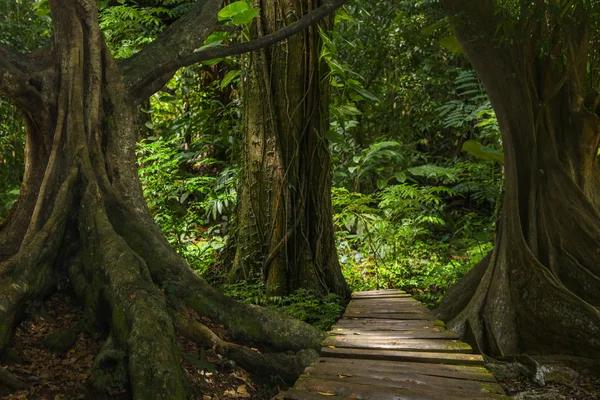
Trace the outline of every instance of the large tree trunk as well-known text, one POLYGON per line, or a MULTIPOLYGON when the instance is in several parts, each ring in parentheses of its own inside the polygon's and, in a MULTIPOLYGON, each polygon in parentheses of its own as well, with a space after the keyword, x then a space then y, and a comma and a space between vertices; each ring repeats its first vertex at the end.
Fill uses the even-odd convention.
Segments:
MULTIPOLYGON (((313 327, 270 311, 238 303, 217 292, 191 270, 185 261, 175 254, 148 212, 137 175, 135 141, 144 126, 130 88, 125 82, 122 71, 110 55, 100 33, 95 0, 51 1, 54 39, 54 49, 26 57, 0 48, 10 56, 0 61, 0 66, 11 60, 8 72, 0 77, 0 88, 14 96, 16 105, 24 111, 27 128, 26 171, 20 197, 0 229, 0 354, 10 345, 11 333, 22 315, 26 302, 47 296, 57 288, 71 287, 85 308, 90 309, 100 325, 107 328, 109 336, 95 364, 92 381, 98 391, 110 384, 111 368, 126 365, 132 397, 136 399, 187 399, 172 320, 180 304, 224 324, 236 338, 284 350, 318 349, 323 335, 313 327), (166 287, 178 300, 177 307, 167 304, 162 291, 166 287), (7 79, 25 73, 31 73, 31 79, 7 79), (114 354, 124 354, 116 364, 114 354)), ((206 333, 208 329, 178 316, 177 320, 183 334, 204 340, 203 344, 217 349, 248 368, 280 373, 289 379, 301 371, 308 360, 305 355, 260 355, 244 347, 218 340, 206 333)))
POLYGON ((586 75, 588 43, 586 18, 582 10, 554 25, 550 22, 529 23, 519 40, 495 40, 497 22, 493 2, 465 2, 446 0, 445 5, 451 16, 456 16, 455 29, 469 59, 482 79, 496 112, 502 133, 505 157, 505 197, 495 249, 445 296, 438 313, 451 328, 473 339, 483 352, 493 355, 504 355, 522 353, 553 355, 571 355, 594 358, 600 357, 600 205, 600 172, 596 161, 600 141, 599 94, 587 85, 586 75), (549 38, 552 53, 540 57, 536 46, 540 37, 549 38), (562 69, 562 55, 568 58, 567 67, 562 69), (566 26, 565 32, 558 26, 566 26))
MULTIPOLYGON (((247 278, 251 274, 262 273, 270 295, 285 295, 300 287, 322 293, 333 292, 345 298, 349 292, 338 261, 332 225, 330 158, 325 134, 328 129, 328 111, 327 83, 325 67, 319 58, 321 43, 318 29, 312 26, 302 35, 297 35, 269 49, 251 55, 244 87, 245 119, 245 144, 238 219, 237 245, 231 279, 247 278)), ((297 19, 319 5, 313 0, 279 0, 275 1, 257 1, 255 6, 261 8, 261 15, 255 27, 258 36, 266 35, 297 19)))

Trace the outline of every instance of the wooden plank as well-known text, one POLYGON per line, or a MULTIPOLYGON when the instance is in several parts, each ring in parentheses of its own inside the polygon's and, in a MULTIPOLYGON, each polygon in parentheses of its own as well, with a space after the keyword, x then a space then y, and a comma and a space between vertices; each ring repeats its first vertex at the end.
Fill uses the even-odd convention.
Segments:
POLYGON ((351 319, 355 318, 359 319, 382 319, 405 320, 436 320, 437 318, 431 314, 427 313, 393 313, 383 314, 369 313, 353 313, 351 314, 345 313, 342 318, 351 319))
POLYGON ((412 306, 419 307, 423 308, 429 311, 424 305, 411 298, 409 299, 397 299, 401 301, 372 301, 362 300, 360 301, 352 300, 348 305, 349 308, 366 308, 370 307, 375 308, 379 307, 383 308, 398 307, 408 307, 412 306))
POLYGON ((329 335, 336 336, 361 336, 386 338, 407 339, 460 339, 454 332, 446 330, 442 328, 425 328, 408 330, 410 329, 395 331, 388 331, 368 330, 361 328, 350 328, 346 329, 342 328, 333 328, 329 335))
POLYGON ((357 399, 382 400, 390 400, 394 399, 407 400, 425 400, 488 399, 496 397, 496 395, 485 393, 481 394, 471 393, 461 393, 459 389, 450 394, 437 391, 433 391, 431 387, 423 387, 422 390, 415 390, 414 386, 409 384, 399 385, 399 387, 377 386, 381 382, 377 381, 372 385, 353 383, 339 381, 311 378, 313 379, 303 379, 302 378, 295 384, 295 389, 310 392, 327 392, 342 397, 357 399))
POLYGON ((448 353, 434 352, 418 352, 390 350, 361 349, 349 348, 328 348, 326 347, 321 350, 321 355, 329 357, 352 358, 358 359, 412 361, 418 362, 450 364, 471 365, 484 365, 483 356, 476 354, 448 353))
POLYGON ((318 368, 322 366, 333 369, 338 369, 343 372, 346 371, 362 370, 377 371, 384 373, 411 372, 418 374, 453 378, 454 379, 470 380, 484 382, 496 382, 494 377, 488 370, 481 366, 454 365, 396 361, 374 360, 359 360, 342 358, 320 357, 318 362, 311 364, 310 368, 318 368))
POLYGON ((424 310, 430 312, 423 304, 411 299, 410 301, 388 302, 381 302, 352 301, 348 304, 347 308, 365 309, 369 308, 378 309, 411 309, 415 308, 424 310))
POLYGON ((426 339, 419 339, 385 338, 369 336, 370 337, 352 336, 330 336, 323 341, 324 346, 334 346, 338 348, 372 349, 393 350, 414 351, 446 353, 472 353, 471 346, 458 340, 426 339))
POLYGON ((332 329, 346 329, 359 328, 364 330, 383 331, 396 331, 420 329, 444 328, 443 322, 438 320, 407 320, 403 321, 399 320, 373 319, 374 320, 364 319, 355 319, 340 319, 332 329))
POLYGON ((341 397, 337 396, 330 392, 324 392, 321 394, 314 392, 309 392, 301 390, 293 389, 288 389, 284 394, 283 400, 322 400, 339 398, 341 397))
POLYGON ((359 316, 362 314, 367 314, 380 315, 384 316, 387 314, 420 314, 427 315, 431 316, 431 314, 427 309, 421 310, 416 307, 412 308, 399 308, 401 307, 393 308, 361 308, 347 307, 345 314, 350 315, 355 315, 359 316))
POLYGON ((384 372, 365 368, 345 369, 340 369, 340 365, 336 365, 337 368, 327 369, 320 365, 314 367, 308 367, 304 372, 311 378, 321 378, 328 380, 380 386, 397 387, 405 387, 417 390, 422 390, 428 386, 432 388, 426 390, 457 395, 469 392, 475 394, 504 394, 502 387, 497 382, 486 382, 458 379, 421 374, 410 371, 398 369, 395 371, 388 371, 384 372))
POLYGON ((360 296, 352 295, 351 299, 353 300, 372 299, 385 299, 406 298, 411 298, 411 295, 407 294, 377 294, 373 295, 368 295, 360 296))
POLYGON ((376 290, 362 291, 357 291, 353 292, 353 295, 358 296, 372 295, 379 294, 406 294, 406 292, 402 290, 398 289, 380 289, 376 290))

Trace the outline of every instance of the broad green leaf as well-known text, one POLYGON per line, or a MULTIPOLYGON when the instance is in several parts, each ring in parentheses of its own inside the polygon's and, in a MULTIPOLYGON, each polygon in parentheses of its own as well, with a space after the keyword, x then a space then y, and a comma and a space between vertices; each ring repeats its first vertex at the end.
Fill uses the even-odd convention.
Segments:
POLYGON ((361 87, 354 87, 354 90, 359 93, 362 97, 378 102, 380 101, 378 97, 377 97, 371 92, 361 87))
POLYGON ((209 60, 203 62, 203 64, 210 66, 211 66, 215 65, 224 60, 224 58, 218 58, 209 60))
POLYGON ((199 48, 195 49, 194 52, 198 52, 211 48, 217 47, 221 45, 222 41, 223 40, 218 40, 204 45, 199 48))
POLYGON ((356 107, 348 105, 343 105, 339 107, 338 106, 338 110, 341 114, 348 115, 358 115, 362 114, 356 107))
POLYGON ((220 85, 221 89, 223 89, 228 86, 231 82, 241 74, 241 70, 232 70, 234 71, 229 71, 222 80, 220 85))
POLYGON ((403 172, 398 172, 394 175, 396 179, 399 183, 403 183, 406 181, 407 177, 405 173, 403 172))
POLYGON ((249 9, 241 12, 231 17, 231 21, 236 25, 245 25, 249 23, 260 13, 260 9, 249 9))
POLYGON ((447 17, 445 17, 437 22, 422 29, 422 33, 425 35, 429 35, 433 34, 436 30, 445 25, 448 21, 447 17))
POLYGON ((218 16, 218 20, 221 21, 229 20, 232 17, 240 13, 249 9, 250 8, 249 4, 245 1, 238 1, 230 4, 219 11, 218 16))
POLYGON ((502 165, 504 162, 504 157, 502 152, 498 150, 492 149, 484 146, 480 143, 474 140, 469 140, 464 143, 462 147, 462 151, 472 155, 473 156, 480 159, 493 161, 497 162, 502 165))
POLYGON ((444 37, 440 39, 439 39, 438 43, 443 47, 450 51, 450 52, 458 54, 464 54, 464 51, 461 45, 455 36, 447 36, 449 37, 444 37))

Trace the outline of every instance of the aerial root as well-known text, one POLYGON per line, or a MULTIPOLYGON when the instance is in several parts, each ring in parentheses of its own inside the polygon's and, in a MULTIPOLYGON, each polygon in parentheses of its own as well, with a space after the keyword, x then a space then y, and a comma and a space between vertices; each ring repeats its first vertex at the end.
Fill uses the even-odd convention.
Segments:
POLYGON ((318 358, 318 354, 313 349, 301 350, 297 354, 273 353, 263 354, 244 346, 223 340, 205 325, 190 317, 186 317, 177 313, 174 317, 175 325, 178 331, 187 338, 206 348, 212 348, 217 352, 227 357, 248 371, 263 376, 278 376, 288 383, 293 383, 309 364, 318 358))

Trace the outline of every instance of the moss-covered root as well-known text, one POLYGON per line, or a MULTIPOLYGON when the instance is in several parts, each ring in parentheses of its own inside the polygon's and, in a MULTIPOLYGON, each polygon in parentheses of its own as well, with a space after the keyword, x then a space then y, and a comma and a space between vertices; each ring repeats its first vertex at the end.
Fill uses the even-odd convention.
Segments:
POLYGON ((114 225, 119 233, 137 253, 143 255, 155 282, 167 282, 176 289, 179 299, 202 315, 215 320, 226 327, 236 339, 266 344, 280 350, 290 350, 297 351, 309 348, 320 350, 324 334, 310 325, 293 318, 287 317, 277 312, 241 303, 226 296, 216 290, 194 272, 183 259, 172 250, 153 221, 145 219, 144 215, 136 214, 132 209, 122 208, 112 218, 114 225), (127 227, 118 221, 128 221, 127 227))
POLYGON ((103 345, 93 364, 92 371, 88 383, 91 393, 94 399, 107 399, 111 397, 111 388, 122 388, 127 386, 129 381, 127 369, 126 354, 123 349, 117 346, 110 335, 103 345))
POLYGON ((213 348, 218 352, 226 356, 247 370, 253 373, 264 376, 273 376, 277 375, 281 377, 291 385, 302 373, 307 366, 318 358, 318 354, 313 349, 301 350, 295 355, 280 353, 261 354, 247 347, 225 341, 220 338, 211 330, 206 326, 193 319, 177 314, 174 318, 175 324, 179 332, 186 337, 207 348, 213 348))
MULTIPOLYGON (((92 277, 82 291, 80 280, 74 279, 74 285, 80 286, 77 292, 87 306, 92 306, 104 303, 105 307, 98 307, 98 311, 108 311, 113 347, 123 349, 127 352, 129 381, 133 399, 137 400, 160 399, 178 400, 187 398, 183 373, 180 365, 174 329, 167 312, 166 303, 162 292, 151 280, 146 264, 142 258, 137 255, 113 229, 107 218, 99 198, 95 196, 91 185, 86 191, 82 204, 87 205, 80 211, 81 252, 78 258, 80 271, 79 279, 83 276, 92 277)), ((109 352, 108 348, 99 357, 104 357, 109 352)))
POLYGON ((202 315, 215 320, 226 327, 236 339, 258 343, 262 343, 283 351, 289 350, 298 351, 305 349, 320 350, 322 342, 325 336, 323 332, 306 323, 294 318, 288 317, 276 311, 252 305, 245 304, 232 299, 215 290, 202 279, 190 270, 186 285, 180 285, 185 303, 202 315))
POLYGON ((30 226, 24 243, 18 253, 8 260, 0 264, 0 355, 4 350, 10 341, 14 327, 28 301, 40 299, 48 294, 55 283, 55 275, 53 267, 61 249, 66 225, 73 201, 73 197, 70 190, 78 174, 78 169, 74 168, 59 190, 50 216, 43 226, 30 226))

